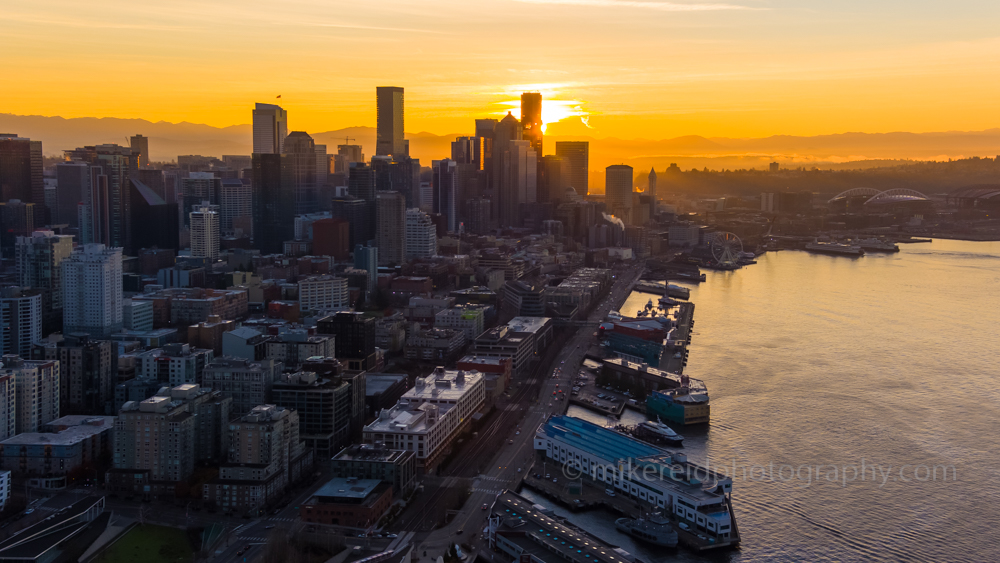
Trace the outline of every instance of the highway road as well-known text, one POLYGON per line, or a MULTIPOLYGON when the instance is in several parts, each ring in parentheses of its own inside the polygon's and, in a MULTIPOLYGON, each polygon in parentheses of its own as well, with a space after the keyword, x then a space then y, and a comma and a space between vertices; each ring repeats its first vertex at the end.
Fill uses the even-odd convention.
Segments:
MULTIPOLYGON (((483 549, 482 534, 487 513, 483 506, 489 506, 502 490, 514 488, 534 457, 533 440, 535 429, 551 415, 565 413, 568 399, 553 400, 553 393, 560 389, 568 390, 590 346, 596 342, 594 332, 609 311, 617 309, 627 298, 635 281, 639 279, 642 267, 637 264, 629 268, 616 270, 616 281, 604 301, 597 306, 588 317, 588 325, 580 328, 558 352, 552 365, 536 372, 536 377, 542 377, 539 400, 533 401, 534 397, 524 397, 522 403, 512 403, 494 424, 501 428, 503 416, 521 417, 519 433, 515 432, 493 457, 488 468, 472 480, 472 494, 463 507, 447 525, 426 535, 418 544, 414 554, 417 559, 434 559, 445 552, 452 543, 470 544, 474 549, 483 549), (561 370, 561 375, 552 375, 557 367, 561 370)), ((479 451, 461 452, 466 463, 476 463, 479 451)), ((562 477, 555 467, 547 470, 555 478, 562 477)), ((485 438, 492 428, 480 433, 480 441, 485 438)), ((469 446, 474 450, 475 443, 469 446)))

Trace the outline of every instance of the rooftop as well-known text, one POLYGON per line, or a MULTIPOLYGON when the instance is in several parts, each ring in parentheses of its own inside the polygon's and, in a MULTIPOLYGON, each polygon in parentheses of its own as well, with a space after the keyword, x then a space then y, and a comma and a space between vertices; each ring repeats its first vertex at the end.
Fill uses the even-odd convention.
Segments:
POLYGON ((362 479, 336 478, 329 481, 313 494, 314 497, 324 497, 334 499, 363 499, 369 495, 382 481, 375 479, 362 479))
POLYGON ((371 444, 357 444, 344 448, 332 459, 344 461, 364 461, 393 462, 402 457, 413 453, 405 450, 396 450, 383 446, 371 444))
POLYGON ((401 400, 412 402, 421 403, 427 400, 459 399, 475 386, 475 384, 482 380, 483 376, 480 372, 473 370, 466 371, 462 370, 446 370, 442 367, 438 367, 429 376, 422 378, 416 378, 415 386, 404 394, 401 400))
POLYGON ((536 333, 546 326, 551 324, 552 319, 547 317, 531 317, 520 316, 512 318, 508 325, 513 332, 530 333, 536 333))
POLYGON ((46 426, 52 428, 56 432, 28 432, 19 434, 1 442, 3 446, 22 445, 26 446, 37 445, 72 445, 92 437, 102 432, 112 430, 114 425, 114 417, 108 416, 66 416, 53 421, 46 426))
POLYGON ((381 374, 369 374, 366 378, 366 395, 371 396, 384 392, 393 385, 397 384, 400 380, 404 380, 407 376, 403 375, 381 374))

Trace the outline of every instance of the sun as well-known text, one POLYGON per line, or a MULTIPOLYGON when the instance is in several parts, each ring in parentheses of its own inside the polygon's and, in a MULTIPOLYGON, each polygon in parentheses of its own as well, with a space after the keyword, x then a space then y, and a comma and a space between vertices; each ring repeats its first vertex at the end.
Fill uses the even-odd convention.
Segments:
MULTIPOLYGON (((564 100, 549 98, 543 91, 542 114, 542 131, 545 132, 547 123, 554 123, 572 117, 581 117, 586 125, 590 113, 582 107, 586 102, 579 100, 564 100)), ((497 104, 504 107, 503 111, 497 112, 497 115, 504 116, 509 110, 516 118, 520 119, 520 99, 502 101, 497 104)))

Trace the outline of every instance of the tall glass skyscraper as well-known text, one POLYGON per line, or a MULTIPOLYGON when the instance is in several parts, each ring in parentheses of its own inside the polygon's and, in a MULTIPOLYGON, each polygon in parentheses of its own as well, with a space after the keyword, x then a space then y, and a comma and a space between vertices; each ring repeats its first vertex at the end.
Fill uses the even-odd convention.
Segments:
POLYGON ((377 132, 376 155, 380 156, 389 155, 399 158, 407 156, 407 152, 404 140, 404 88, 386 86, 377 88, 377 132))

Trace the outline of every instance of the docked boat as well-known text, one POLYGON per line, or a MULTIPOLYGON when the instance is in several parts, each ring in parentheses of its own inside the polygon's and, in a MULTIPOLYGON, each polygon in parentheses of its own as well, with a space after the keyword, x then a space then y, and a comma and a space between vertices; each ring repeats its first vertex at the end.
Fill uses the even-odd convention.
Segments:
POLYGON ((805 244, 805 249, 811 252, 833 255, 854 256, 862 256, 865 252, 860 246, 848 244, 831 242, 821 242, 817 241, 805 244))
POLYGON ((682 444, 684 438, 658 419, 655 421, 644 421, 637 425, 635 431, 636 437, 650 441, 666 443, 666 444, 678 446, 682 444))
POLYGON ((676 547, 678 543, 678 535, 667 519, 657 513, 651 515, 647 518, 620 518, 615 521, 616 529, 635 538, 654 545, 666 547, 676 547))
POLYGON ((687 300, 690 296, 690 290, 685 287, 672 284, 666 284, 665 297, 677 298, 687 300))
POLYGON ((866 251, 881 252, 899 252, 900 250, 898 245, 892 242, 877 238, 869 238, 856 241, 855 242, 859 247, 866 251))

